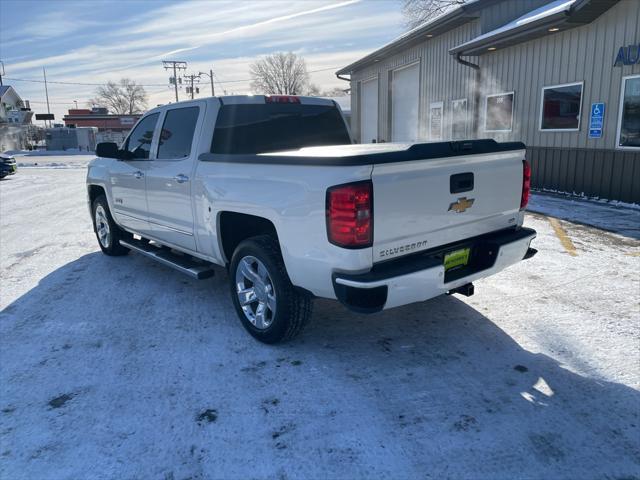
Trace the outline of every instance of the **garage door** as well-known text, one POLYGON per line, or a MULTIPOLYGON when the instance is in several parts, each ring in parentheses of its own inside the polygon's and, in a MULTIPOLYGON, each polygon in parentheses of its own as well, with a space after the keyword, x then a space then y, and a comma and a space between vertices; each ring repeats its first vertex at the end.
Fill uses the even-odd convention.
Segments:
POLYGON ((397 142, 415 142, 418 138, 419 91, 419 63, 393 71, 392 84, 392 141, 397 142))
POLYGON ((378 102, 378 80, 375 78, 361 83, 361 99, 362 103, 361 114, 361 137, 360 139, 361 143, 370 143, 374 140, 377 140, 378 102))

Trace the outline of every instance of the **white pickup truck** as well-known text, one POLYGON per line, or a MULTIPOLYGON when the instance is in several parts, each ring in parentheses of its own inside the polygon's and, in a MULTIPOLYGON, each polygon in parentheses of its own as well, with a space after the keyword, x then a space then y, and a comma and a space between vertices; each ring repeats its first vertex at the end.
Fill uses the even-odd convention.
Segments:
POLYGON ((295 336, 310 318, 313 297, 336 299, 356 312, 374 312, 428 299, 446 293, 473 294, 472 281, 486 277, 537 253, 530 245, 537 232, 522 226, 529 193, 530 174, 523 143, 499 143, 489 140, 413 144, 353 144, 339 106, 327 99, 287 96, 233 96, 195 100, 162 106, 145 113, 120 148, 114 143, 100 143, 87 175, 89 206, 100 248, 106 255, 122 255, 134 250, 199 279, 213 275, 215 265, 226 267, 234 306, 245 328, 258 340, 272 344, 295 336))

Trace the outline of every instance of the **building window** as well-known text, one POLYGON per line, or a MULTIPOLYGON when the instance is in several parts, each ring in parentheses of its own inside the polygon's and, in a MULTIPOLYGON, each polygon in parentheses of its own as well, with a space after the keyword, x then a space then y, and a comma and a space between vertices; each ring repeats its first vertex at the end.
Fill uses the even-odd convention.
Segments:
POLYGON ((452 100, 452 109, 451 113, 452 117, 452 139, 454 140, 467 138, 467 99, 452 100))
POLYGON ((622 83, 617 138, 619 148, 625 148, 640 149, 640 75, 625 77, 622 79, 622 83))
POLYGON ((485 132, 508 132, 512 131, 513 119, 513 114, 514 92, 503 93, 488 95, 486 99, 485 110, 485 132))
POLYGON ((542 100, 540 124, 540 130, 547 131, 578 131, 580 124, 583 84, 583 82, 570 84, 559 85, 544 87, 542 91, 542 100))
POLYGON ((435 102, 430 104, 429 123, 429 140, 442 140, 443 132, 443 102, 435 102))

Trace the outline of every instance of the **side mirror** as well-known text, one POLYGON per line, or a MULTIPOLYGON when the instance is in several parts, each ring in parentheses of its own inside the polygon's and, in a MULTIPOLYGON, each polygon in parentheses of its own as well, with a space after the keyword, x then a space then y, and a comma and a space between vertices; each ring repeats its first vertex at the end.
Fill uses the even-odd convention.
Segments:
POLYGON ((120 151, 117 144, 113 142, 102 142, 97 144, 96 149, 96 156, 100 157, 117 159, 121 158, 120 151))

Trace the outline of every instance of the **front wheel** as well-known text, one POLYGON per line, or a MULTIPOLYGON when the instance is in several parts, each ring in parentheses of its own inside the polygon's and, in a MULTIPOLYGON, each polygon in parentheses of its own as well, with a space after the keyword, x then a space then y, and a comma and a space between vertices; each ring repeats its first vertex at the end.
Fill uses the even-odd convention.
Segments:
POLYGON ((105 195, 100 195, 94 201, 92 207, 94 228, 99 245, 104 254, 111 256, 119 256, 126 255, 129 250, 120 244, 120 240, 129 238, 132 236, 120 228, 114 221, 111 215, 105 195))
POLYGON ((232 258, 229 271, 229 278, 233 303, 244 327, 251 335, 263 343, 272 344, 291 339, 301 331, 311 316, 312 298, 297 291, 289 280, 277 241, 269 236, 257 236, 244 241, 237 247, 232 258))

